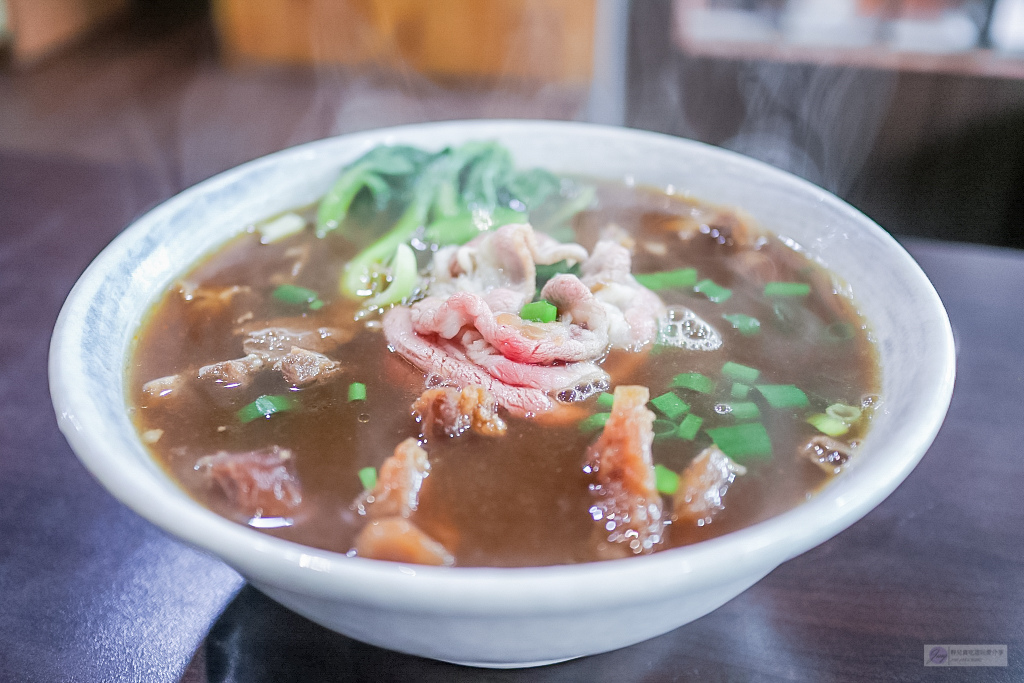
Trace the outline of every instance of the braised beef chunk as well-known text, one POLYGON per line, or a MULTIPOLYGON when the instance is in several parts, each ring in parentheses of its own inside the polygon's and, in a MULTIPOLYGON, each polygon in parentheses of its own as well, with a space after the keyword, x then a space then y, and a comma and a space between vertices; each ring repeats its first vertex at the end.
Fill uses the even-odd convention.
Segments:
POLYGON ((424 479, 428 476, 430 467, 427 452, 412 438, 407 438, 396 447, 393 455, 387 458, 381 466, 376 485, 372 491, 365 492, 357 501, 356 506, 359 512, 373 518, 379 518, 392 516, 407 517, 417 508, 420 490, 424 479))
POLYGON ((593 500, 590 513, 598 527, 598 554, 610 558, 649 553, 662 541, 664 526, 661 497, 657 490, 651 451, 655 415, 645 407, 649 397, 649 389, 641 386, 620 386, 615 389, 612 410, 601 435, 587 450, 584 471, 592 475, 592 481, 589 485, 593 500))
POLYGON ((332 326, 318 325, 313 319, 299 317, 278 319, 247 328, 243 346, 244 353, 259 355, 265 362, 277 364, 295 347, 319 353, 327 353, 350 341, 353 335, 353 331, 332 326))
POLYGON ((225 387, 247 387, 253 379, 264 367, 264 362, 260 356, 251 354, 239 359, 223 361, 202 367, 198 370, 197 378, 202 381, 225 387))
POLYGON ((849 462, 853 449, 851 445, 824 435, 820 435, 811 439, 801 450, 802 454, 824 471, 831 475, 838 474, 849 462))
POLYGON ((436 436, 444 435, 450 437, 458 436, 471 429, 475 432, 487 436, 500 436, 506 433, 507 427, 505 423, 497 414, 497 402, 493 394, 481 385, 469 385, 461 390, 449 387, 440 387, 426 390, 412 406, 413 414, 421 425, 421 435, 426 439, 436 436))
POLYGON ((184 383, 184 378, 180 375, 170 375, 151 380, 143 384, 142 391, 147 395, 153 397, 164 397, 169 396, 182 387, 184 383))
POLYGON ((358 556, 375 559, 416 564, 440 566, 451 566, 455 564, 455 559, 442 545, 428 536, 408 520, 401 517, 386 517, 368 523, 357 536, 354 548, 358 556))
POLYGON ((286 381, 296 386, 307 386, 314 383, 331 379, 341 371, 341 364, 332 360, 323 354, 297 347, 293 347, 290 351, 280 362, 282 375, 286 381))
POLYGON ((681 474, 679 486, 673 500, 673 521, 703 525, 711 522, 714 515, 724 508, 723 498, 736 476, 746 474, 746 468, 734 462, 714 445, 702 451, 681 474))
POLYGON ((302 499, 299 482, 296 476, 291 451, 276 446, 245 452, 221 452, 201 458, 195 463, 195 469, 207 475, 210 481, 227 499, 240 515, 251 517, 286 517, 298 506, 302 499))

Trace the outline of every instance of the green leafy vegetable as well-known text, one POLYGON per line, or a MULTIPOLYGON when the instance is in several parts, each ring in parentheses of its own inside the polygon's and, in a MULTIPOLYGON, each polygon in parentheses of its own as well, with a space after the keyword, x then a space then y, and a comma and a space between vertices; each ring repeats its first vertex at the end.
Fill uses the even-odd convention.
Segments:
POLYGON ((314 290, 290 284, 281 284, 271 293, 274 298, 286 303, 294 305, 306 305, 313 310, 317 310, 325 304, 319 299, 319 295, 314 290))
POLYGON ((536 264, 536 287, 538 292, 541 291, 548 281, 556 275, 561 274, 566 274, 579 275, 581 271, 580 264, 576 263, 570 265, 565 259, 556 263, 548 265, 540 264, 536 264))
POLYGON ((401 301, 409 297, 414 291, 419 280, 416 257, 412 249, 406 243, 402 243, 397 246, 391 265, 391 282, 385 290, 374 296, 365 303, 367 308, 382 308, 401 301))

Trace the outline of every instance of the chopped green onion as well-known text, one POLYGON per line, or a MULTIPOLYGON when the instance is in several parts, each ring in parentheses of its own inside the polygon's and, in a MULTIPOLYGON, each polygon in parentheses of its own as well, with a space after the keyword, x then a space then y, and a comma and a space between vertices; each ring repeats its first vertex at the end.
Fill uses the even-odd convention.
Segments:
POLYGON ((319 298, 318 294, 313 290, 291 284, 281 284, 272 293, 273 297, 285 303, 296 305, 308 305, 310 309, 317 310, 325 304, 319 298))
POLYGON ((613 406, 614 401, 614 397, 612 393, 604 392, 599 394, 597 398, 597 404, 600 406, 610 408, 613 406))
POLYGON ((660 463, 655 465, 655 475, 656 487, 659 492, 666 495, 671 495, 675 494, 679 487, 680 481, 679 475, 660 463))
POLYGON ((763 425, 758 422, 754 422, 705 430, 716 445, 727 455, 733 458, 739 458, 749 456, 763 456, 771 454, 772 448, 769 436, 763 425))
POLYGON ((827 415, 848 424, 852 424, 860 418, 862 412, 859 408, 841 403, 837 403, 829 406, 825 411, 827 415))
POLYGON ((564 259, 554 264, 536 264, 536 288, 538 292, 541 291, 548 281, 556 275, 561 274, 581 275, 581 266, 578 262, 570 265, 568 261, 564 259))
POLYGON ((653 427, 654 437, 657 439, 674 436, 676 429, 676 425, 672 421, 661 419, 657 419, 653 421, 653 427))
POLYGON ((348 402, 361 401, 365 401, 367 397, 366 384, 355 382, 349 385, 348 394, 348 402))
POLYGON ((673 388, 684 388, 693 390, 700 393, 709 394, 714 390, 715 386, 714 381, 700 373, 691 372, 678 374, 673 378, 670 386, 673 388))
POLYGON ((650 403, 660 412, 671 420, 675 420, 687 412, 690 406, 679 398, 674 392, 668 392, 650 400, 650 403))
POLYGON ((591 415, 579 423, 579 429, 584 432, 591 432, 603 428, 605 424, 612 414, 605 412, 604 412, 591 415))
POLYGON ((770 297, 776 296, 795 297, 807 296, 810 292, 811 288, 809 284, 800 282, 768 282, 764 288, 764 295, 770 297))
POLYGON ((760 371, 756 369, 736 363, 730 361, 725 363, 722 368, 722 374, 729 378, 739 382, 752 383, 759 377, 760 371))
POLYGON ((634 275, 638 283, 651 290, 660 290, 676 288, 686 288, 693 287, 697 281, 697 270, 693 268, 684 268, 676 270, 641 274, 634 275))
POLYGON ((760 332, 760 323, 756 318, 743 314, 726 314, 721 317, 727 321, 744 336, 751 336, 760 332))
POLYGON ((703 422, 703 418, 691 413, 684 418, 676 432, 676 436, 682 439, 690 441, 694 440, 703 422))
POLYGON ((365 490, 371 491, 376 487, 377 479, 377 470, 373 467, 365 467, 358 470, 357 474, 365 490))
POLYGON ((237 411, 237 416, 240 421, 244 423, 248 423, 260 418, 267 418, 276 413, 285 411, 294 408, 294 403, 287 396, 279 395, 262 395, 254 401, 237 411))
POLYGON ((720 285, 709 279, 703 279, 694 286, 694 290, 705 295, 711 302, 720 303, 724 302, 730 298, 732 294, 731 290, 720 285))
POLYGON ((554 322, 557 317, 557 307, 544 299, 538 301, 526 304, 522 309, 519 316, 524 320, 534 322, 547 323, 554 322))
POLYGON ((727 404, 730 408, 729 414, 738 420, 749 420, 758 418, 761 415, 757 404, 752 402, 735 402, 730 404, 727 404))
POLYGON ((807 406, 809 401, 805 393, 794 385, 763 385, 756 385, 756 388, 771 406, 777 408, 798 408, 807 406))
POLYGON ((826 435, 836 437, 844 435, 849 429, 849 424, 828 414, 818 413, 810 416, 807 420, 807 422, 826 435))
POLYGON ((740 383, 733 383, 730 392, 731 398, 738 399, 745 399, 749 394, 751 387, 748 385, 740 383))

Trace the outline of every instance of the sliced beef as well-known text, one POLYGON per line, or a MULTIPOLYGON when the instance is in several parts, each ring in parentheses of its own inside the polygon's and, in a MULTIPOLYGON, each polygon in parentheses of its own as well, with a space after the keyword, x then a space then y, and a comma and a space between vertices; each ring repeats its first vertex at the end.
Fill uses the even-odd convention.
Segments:
POLYGON ((257 355, 269 364, 278 364, 295 347, 323 354, 329 352, 346 343, 352 338, 354 332, 328 326, 314 326, 311 319, 298 317, 270 321, 272 323, 245 329, 246 337, 243 342, 243 353, 257 355))
POLYGON ((267 448, 245 452, 221 452, 201 458, 196 462, 195 469, 207 476, 214 486, 218 488, 238 513, 247 517, 286 517, 298 506, 302 499, 299 482, 296 475, 291 451, 275 445, 267 448))
POLYGON ((650 553, 662 541, 664 525, 661 497, 657 490, 651 452, 654 414, 645 407, 649 397, 648 388, 640 386, 620 386, 615 389, 611 414, 599 438, 587 449, 584 470, 593 477, 589 486, 594 500, 589 512, 597 524, 598 555, 604 559, 650 553))
POLYGON ((376 485, 372 491, 365 492, 356 502, 356 507, 359 512, 375 519, 394 516, 407 517, 417 508, 420 490, 424 479, 428 476, 430 467, 426 451, 420 447, 415 439, 409 438, 399 444, 392 455, 381 465, 376 485))
POLYGON ((617 242, 602 240, 597 243, 591 255, 581 266, 582 281, 593 293, 596 299, 604 306, 608 319, 608 333, 611 347, 632 350, 639 350, 656 339, 658 328, 658 320, 665 310, 664 304, 656 294, 639 284, 631 273, 631 256, 628 250, 617 242))
POLYGON ((837 474, 849 463, 853 450, 853 446, 825 435, 820 435, 811 439, 801 450, 802 454, 828 474, 833 475, 837 474))
POLYGON ((578 383, 592 384, 602 380, 607 383, 607 376, 593 363, 578 363, 556 366, 542 366, 514 363, 504 358, 478 336, 469 339, 447 340, 419 335, 413 330, 410 308, 396 307, 386 313, 383 319, 384 332, 390 346, 407 360, 427 375, 430 380, 454 386, 480 385, 490 390, 499 403, 513 414, 519 416, 531 415, 551 410, 554 404, 548 393, 565 389, 574 389, 578 383))
POLYGON ((202 367, 198 370, 197 378, 202 381, 229 388, 248 386, 252 380, 264 367, 264 361, 259 355, 250 354, 242 358, 224 361, 202 367))
POLYGON ((452 566, 455 562, 454 557, 439 543, 427 535, 407 519, 400 517, 387 517, 369 522, 356 537, 354 548, 358 556, 380 560, 426 565, 443 566, 452 566))
POLYGON ((450 437, 457 437, 471 429, 476 433, 487 436, 501 436, 506 433, 507 427, 504 421, 497 415, 497 400, 488 389, 480 385, 468 385, 460 390, 449 387, 439 387, 426 390, 415 402, 412 407, 413 413, 421 426, 422 436, 427 439, 443 435, 450 437))
POLYGON ((714 445, 702 451, 681 474, 679 487, 673 499, 673 521, 703 525, 711 522, 714 515, 724 508, 723 498, 736 476, 746 474, 746 468, 734 462, 714 445))
POLYGON ((289 353, 280 361, 280 370, 285 380, 296 386, 305 386, 329 380, 342 371, 342 365, 321 353, 293 346, 289 353))
MULTIPOLYGON (((413 305, 411 310, 414 331, 422 335, 437 335, 445 340, 458 336, 467 326, 477 330, 484 339, 508 360, 523 363, 549 365, 556 362, 587 361, 602 357, 609 343, 604 329, 590 330, 578 324, 561 322, 541 323, 525 321, 516 314, 506 313, 494 314, 484 299, 479 295, 462 292, 443 298, 432 296, 413 305)), ((580 284, 587 299, 594 299, 589 291, 580 284)), ((575 301, 567 298, 566 305, 573 305, 575 301)))
POLYGON ((533 297, 536 287, 536 264, 552 264, 564 260, 574 263, 582 261, 587 255, 586 250, 578 244, 563 244, 546 235, 535 233, 530 225, 523 224, 501 226, 496 230, 484 233, 462 246, 443 248, 436 253, 431 268, 431 294, 443 297, 462 291, 485 295, 496 288, 518 293, 519 299, 505 298, 506 311, 516 311, 533 297))

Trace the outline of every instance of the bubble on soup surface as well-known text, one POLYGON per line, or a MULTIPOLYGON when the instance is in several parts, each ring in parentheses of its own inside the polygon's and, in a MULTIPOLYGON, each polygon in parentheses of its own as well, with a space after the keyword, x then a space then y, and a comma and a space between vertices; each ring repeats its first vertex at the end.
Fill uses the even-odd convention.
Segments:
POLYGON ((681 306, 672 306, 659 318, 658 344, 677 347, 693 351, 714 351, 722 346, 723 341, 719 332, 689 309, 681 306))

